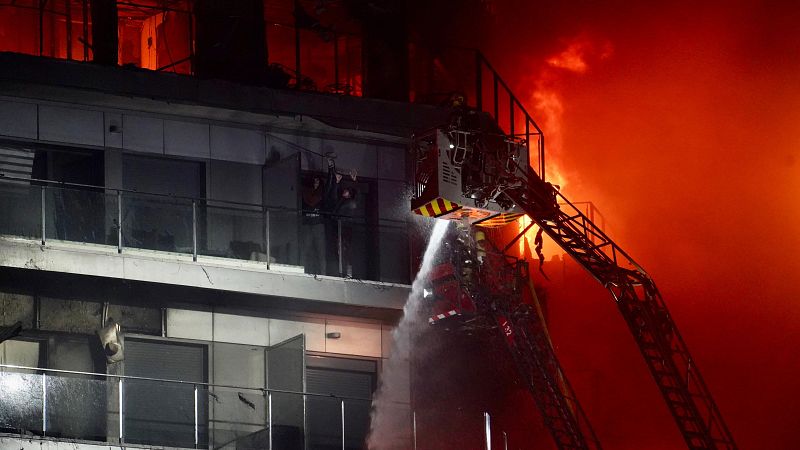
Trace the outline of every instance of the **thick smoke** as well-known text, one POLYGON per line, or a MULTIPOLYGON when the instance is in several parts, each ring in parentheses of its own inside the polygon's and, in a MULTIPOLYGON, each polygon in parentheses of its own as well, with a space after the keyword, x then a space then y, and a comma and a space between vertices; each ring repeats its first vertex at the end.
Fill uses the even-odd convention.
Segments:
POLYGON ((373 450, 404 449, 409 448, 411 413, 406 396, 409 385, 410 368, 408 360, 412 350, 413 338, 418 335, 423 327, 427 327, 427 321, 421 312, 421 302, 423 298, 423 289, 449 222, 437 219, 429 239, 419 271, 412 284, 411 291, 404 307, 403 316, 391 335, 393 340, 390 356, 383 365, 380 378, 380 384, 373 400, 370 431, 368 439, 368 449, 373 450))

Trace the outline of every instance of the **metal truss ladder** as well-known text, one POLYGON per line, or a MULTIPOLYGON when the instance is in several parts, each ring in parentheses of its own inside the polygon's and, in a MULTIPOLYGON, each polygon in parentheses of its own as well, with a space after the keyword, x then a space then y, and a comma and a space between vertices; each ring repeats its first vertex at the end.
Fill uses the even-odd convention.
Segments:
POLYGON ((610 291, 636 342, 689 449, 714 449, 737 450, 736 445, 712 397, 655 284, 648 274, 597 226, 558 191, 534 175, 522 176, 522 188, 510 188, 504 192, 535 221, 547 235, 589 272, 594 278, 610 291), (563 206, 554 207, 557 202, 563 206))
POLYGON ((523 314, 514 314, 505 322, 499 317, 495 316, 500 329, 514 337, 507 342, 512 356, 523 379, 542 415, 544 423, 550 432, 558 449, 600 450, 602 448, 559 364, 541 318, 534 312, 527 312, 523 314))

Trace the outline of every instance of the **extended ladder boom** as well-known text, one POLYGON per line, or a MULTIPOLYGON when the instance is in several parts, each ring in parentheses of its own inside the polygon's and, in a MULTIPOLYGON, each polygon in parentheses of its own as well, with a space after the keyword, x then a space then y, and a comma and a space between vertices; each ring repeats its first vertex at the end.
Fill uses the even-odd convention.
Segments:
MULTIPOLYGON (((526 213, 555 242, 582 266, 611 293, 688 447, 693 450, 709 449, 736 450, 736 445, 655 284, 648 274, 595 224, 556 189, 527 167, 529 142, 504 134, 495 123, 475 112, 467 110, 458 115, 449 128, 438 128, 415 136, 413 144, 416 155, 415 175, 416 193, 411 206, 416 213, 426 216, 463 221, 484 227, 502 226, 526 213)), ((549 356, 532 347, 533 351, 525 350, 527 359, 536 364, 547 364, 549 356)), ((536 342, 537 335, 534 331, 526 342, 536 342)), ((536 374, 535 365, 523 371, 536 374)))
POLYGON ((480 269, 481 286, 475 296, 487 306, 498 328, 503 334, 521 378, 530 392, 557 447, 561 450, 601 450, 601 446, 570 385, 556 356, 541 310, 528 274, 527 262, 519 261, 513 264, 507 263, 506 256, 499 253, 489 253, 480 269), (528 302, 523 300, 527 294, 531 297, 528 302), (502 278, 515 280, 503 282, 502 278))
POLYGON ((511 199, 542 228, 544 232, 610 291, 638 346, 689 449, 715 449, 736 450, 736 445, 665 304, 654 282, 645 271, 596 225, 557 190, 534 175, 522 175, 517 186, 506 189, 503 193, 511 199))
POLYGON ((547 334, 539 317, 532 315, 510 318, 495 315, 499 328, 508 336, 513 336, 513 341, 508 344, 514 361, 523 380, 526 384, 541 414, 545 425, 550 432, 557 447, 562 450, 601 450, 602 448, 558 362, 551 344, 546 338, 547 334))

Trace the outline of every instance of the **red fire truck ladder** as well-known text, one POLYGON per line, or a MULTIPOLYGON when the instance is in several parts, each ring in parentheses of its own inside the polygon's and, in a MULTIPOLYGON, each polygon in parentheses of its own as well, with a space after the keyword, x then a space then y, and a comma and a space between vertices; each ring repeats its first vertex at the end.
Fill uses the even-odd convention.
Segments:
MULTIPOLYGON (((654 282, 646 272, 596 225, 549 183, 545 183, 544 134, 497 72, 480 53, 476 51, 475 110, 467 109, 458 113, 468 117, 470 112, 489 114, 492 124, 469 124, 469 120, 452 122, 446 132, 452 135, 479 135, 473 155, 452 163, 473 176, 462 178, 463 197, 486 203, 486 194, 503 209, 513 203, 525 213, 553 240, 610 291, 631 332, 689 448, 733 450, 737 447, 654 282), (497 146, 498 136, 507 142, 519 139, 527 146, 528 151, 537 150, 536 173, 527 169, 528 155, 519 158, 527 165, 524 171, 515 161, 505 161, 507 152, 497 146), (499 94, 509 99, 507 110, 499 107, 499 94), (490 81, 492 88, 487 92, 484 88, 484 81, 490 81), (494 160, 495 166, 487 167, 486 160, 494 160)), ((514 352, 524 352, 525 364, 530 366, 528 372, 535 376, 540 367, 549 364, 547 355, 537 354, 543 347, 539 342, 542 337, 535 324, 517 324, 512 314, 511 319, 513 331, 527 337, 520 342, 531 343, 530 348, 525 344, 514 352)), ((563 395, 573 399, 571 391, 552 391, 553 398, 563 395)), ((469 210, 469 204, 462 201, 457 207, 469 210)), ((450 148, 461 148, 462 141, 457 140, 450 148)), ((475 222, 488 224, 492 217, 475 222)), ((429 181, 423 180, 420 184, 425 188, 429 181)))
POLYGON ((551 343, 542 317, 535 310, 523 309, 525 305, 519 303, 516 314, 494 313, 494 319, 506 338, 510 352, 520 374, 542 415, 543 421, 553 438, 558 449, 587 449, 598 450, 602 448, 560 366, 551 343))
POLYGON ((598 281, 610 291, 633 336, 689 449, 716 449, 735 450, 737 447, 712 397, 655 284, 646 272, 596 225, 558 191, 535 175, 521 170, 517 172, 517 186, 505 189, 504 193, 520 207, 539 227, 598 281))

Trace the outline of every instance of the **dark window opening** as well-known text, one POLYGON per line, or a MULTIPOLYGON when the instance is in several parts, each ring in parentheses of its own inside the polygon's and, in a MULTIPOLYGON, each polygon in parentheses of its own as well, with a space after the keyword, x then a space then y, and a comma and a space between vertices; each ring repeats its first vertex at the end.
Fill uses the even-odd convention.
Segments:
MULTIPOLYGON (((377 383, 377 365, 376 361, 316 356, 307 356, 307 392, 354 398, 369 399, 367 400, 344 400, 345 418, 345 449, 361 450, 364 446, 369 429, 371 399, 377 383)), ((307 402, 309 447, 321 450, 342 449, 341 426, 342 401, 337 398, 310 397, 307 402)))
POLYGON ((145 69, 156 70, 185 74, 192 74, 192 46, 194 25, 190 2, 177 0, 168 1, 140 0, 134 3, 117 2, 118 11, 119 65, 129 65, 145 69))
POLYGON ((66 186, 45 186, 45 223, 51 225, 45 227, 46 237, 50 239, 68 240, 100 244, 108 244, 110 232, 106 231, 107 214, 111 214, 116 209, 106 201, 112 200, 101 188, 105 183, 104 155, 102 151, 72 148, 71 149, 39 146, 35 150, 31 171, 33 178, 52 181, 99 187, 93 188, 66 186))
POLYGON ((264 8, 269 60, 272 71, 281 70, 288 78, 287 87, 346 95, 362 96, 361 27, 348 11, 344 2, 336 1, 323 2, 303 0, 299 1, 267 1, 264 8))
POLYGON ((64 59, 87 61, 92 58, 91 47, 91 14, 88 0, 53 0, 47 1, 25 0, 0 3, 0 51, 5 51, 64 59))
POLYGON ((198 446, 205 446, 208 440, 208 394, 206 386, 198 386, 196 394, 194 383, 207 383, 207 346, 202 345, 127 338, 125 344, 125 375, 170 380, 180 380, 188 383, 171 383, 158 381, 126 379, 123 386, 123 434, 126 442, 139 444, 164 445, 189 448, 198 446), (197 430, 197 444, 195 440, 195 430, 197 430))
POLYGON ((195 215, 192 199, 205 198, 205 163, 196 161, 138 156, 125 154, 123 158, 123 189, 142 193, 125 193, 122 205, 122 229, 124 246, 154 250, 185 253, 191 254, 193 250, 193 230, 195 217, 199 223, 204 222, 202 218, 195 215))

